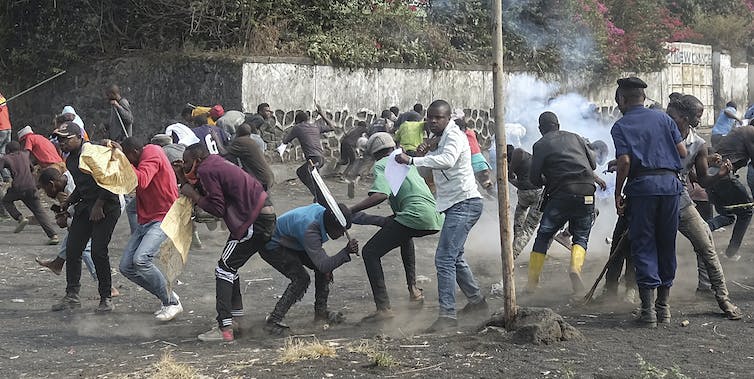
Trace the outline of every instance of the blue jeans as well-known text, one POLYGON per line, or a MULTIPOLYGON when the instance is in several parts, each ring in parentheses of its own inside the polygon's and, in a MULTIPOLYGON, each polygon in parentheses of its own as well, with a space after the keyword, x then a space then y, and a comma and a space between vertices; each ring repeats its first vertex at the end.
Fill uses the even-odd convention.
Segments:
POLYGON ((125 210, 129 224, 130 232, 132 235, 139 226, 138 220, 136 198, 128 195, 125 198, 126 205, 125 210))
POLYGON ((167 239, 166 234, 160 229, 161 221, 154 221, 142 225, 138 225, 128 242, 120 262, 119 270, 128 279, 140 286, 161 300, 163 305, 177 304, 177 299, 172 299, 167 290, 167 281, 162 273, 154 264, 154 258, 159 253, 161 244, 167 239))
POLYGON ((579 245, 586 250, 591 229, 594 218, 594 204, 585 204, 584 195, 554 194, 547 202, 542 216, 533 247, 533 251, 544 254, 546 254, 549 247, 556 232, 568 222, 573 245, 579 245))
POLYGON ((465 243, 469 233, 480 217, 482 212, 483 206, 481 198, 472 198, 457 203, 445 211, 445 218, 435 256, 435 262, 438 280, 438 291, 440 310, 440 317, 456 318, 455 295, 456 282, 470 303, 477 303, 483 300, 480 289, 470 269, 463 256, 465 243))
MULTIPOLYGON (((97 280, 96 274, 96 270, 91 256, 91 240, 89 240, 86 245, 82 254, 82 258, 88 270, 93 278, 93 280, 97 280)), ((66 259, 67 253, 66 247, 67 245, 68 235, 67 233, 63 240, 59 250, 58 257, 64 260, 66 259)))

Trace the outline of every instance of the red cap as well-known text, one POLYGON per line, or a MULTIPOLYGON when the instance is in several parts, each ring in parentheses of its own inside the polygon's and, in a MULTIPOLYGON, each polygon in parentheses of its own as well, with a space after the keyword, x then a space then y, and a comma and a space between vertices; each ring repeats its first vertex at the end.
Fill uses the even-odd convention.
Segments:
POLYGON ((224 115, 225 111, 221 105, 218 104, 213 106, 210 110, 209 114, 211 118, 216 120, 224 115))

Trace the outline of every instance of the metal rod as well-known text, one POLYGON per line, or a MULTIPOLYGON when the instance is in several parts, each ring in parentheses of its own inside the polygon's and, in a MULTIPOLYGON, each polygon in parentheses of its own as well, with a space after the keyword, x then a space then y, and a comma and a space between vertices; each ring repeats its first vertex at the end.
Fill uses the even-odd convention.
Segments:
POLYGON ((57 74, 56 74, 51 77, 44 80, 9 98, 1 102, 0 101, 0 106, 4 105, 13 100, 37 88, 42 85, 43 85, 52 80, 66 73, 66 71, 64 70, 57 74))
POLYGON ((512 252, 512 237, 509 213, 509 207, 507 153, 507 144, 505 128, 505 99, 504 95, 505 85, 505 78, 503 54, 502 15, 503 8, 501 0, 495 0, 493 8, 494 27, 493 32, 494 42, 493 46, 495 60, 492 66, 493 76, 494 114, 496 127, 495 132, 496 145, 498 210, 500 230, 502 269, 504 290, 504 320, 506 328, 511 328, 517 313, 514 274, 514 258, 512 252))

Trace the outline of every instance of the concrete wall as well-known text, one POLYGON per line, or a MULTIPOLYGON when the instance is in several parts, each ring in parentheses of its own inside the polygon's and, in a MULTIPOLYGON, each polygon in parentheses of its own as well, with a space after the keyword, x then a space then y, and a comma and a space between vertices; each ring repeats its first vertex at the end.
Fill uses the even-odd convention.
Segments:
MULTIPOLYGON (((242 103, 244 112, 255 113, 258 103, 267 102, 274 111, 280 130, 274 135, 264 135, 274 145, 279 143, 285 129, 292 126, 296 110, 313 111, 315 99, 339 126, 334 137, 323 142, 327 155, 337 156, 339 136, 350 129, 359 121, 370 122, 384 110, 396 105, 403 111, 411 109, 418 102, 426 107, 433 99, 446 99, 454 109, 464 109, 467 116, 475 120, 474 126, 480 134, 482 145, 488 145, 490 140, 490 111, 493 105, 492 92, 492 72, 482 70, 447 70, 387 68, 379 69, 347 69, 301 63, 266 63, 248 62, 243 65, 242 103)), ((293 157, 299 155, 299 151, 294 149, 293 157)))

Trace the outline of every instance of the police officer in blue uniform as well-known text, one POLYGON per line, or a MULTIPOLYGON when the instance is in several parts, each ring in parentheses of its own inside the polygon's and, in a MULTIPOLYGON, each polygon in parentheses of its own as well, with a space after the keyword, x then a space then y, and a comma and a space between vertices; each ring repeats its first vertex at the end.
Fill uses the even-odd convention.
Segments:
POLYGON ((623 117, 613 125, 611 132, 615 145, 618 166, 616 183, 615 202, 619 215, 625 214, 629 221, 629 234, 641 304, 641 315, 637 321, 649 327, 656 327, 658 321, 664 323, 670 323, 670 311, 668 305, 669 293, 675 276, 676 266, 675 243, 679 220, 679 199, 683 186, 678 177, 681 167, 681 158, 686 156, 687 152, 677 127, 672 119, 665 113, 644 107, 646 83, 635 77, 619 79, 615 99, 623 117))

